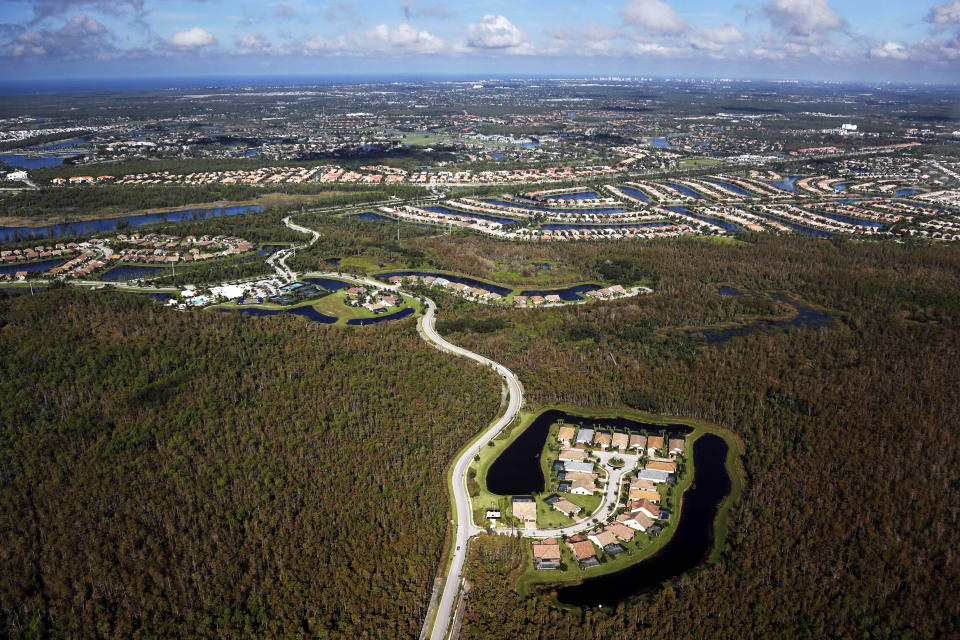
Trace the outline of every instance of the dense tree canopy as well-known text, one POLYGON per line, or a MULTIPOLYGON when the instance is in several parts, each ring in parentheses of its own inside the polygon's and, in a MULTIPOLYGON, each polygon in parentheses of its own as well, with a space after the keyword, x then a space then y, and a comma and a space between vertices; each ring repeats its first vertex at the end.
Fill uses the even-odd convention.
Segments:
POLYGON ((176 313, 140 297, 62 290, 0 301, 0 579, 0 633, 6 637, 413 637, 419 632, 446 534, 448 505, 442 471, 458 447, 496 414, 500 387, 493 374, 427 347, 416 335, 410 321, 360 329, 329 327, 294 317, 256 318, 213 312, 176 313))

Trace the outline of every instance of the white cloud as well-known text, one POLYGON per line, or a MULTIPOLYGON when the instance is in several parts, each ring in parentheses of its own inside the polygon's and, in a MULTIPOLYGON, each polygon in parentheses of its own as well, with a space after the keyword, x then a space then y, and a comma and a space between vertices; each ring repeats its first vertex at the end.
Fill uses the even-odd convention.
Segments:
POLYGON ((953 24, 960 24, 960 0, 954 0, 951 2, 933 5, 924 20, 931 23, 941 26, 947 26, 953 24))
POLYGON ((533 53, 533 49, 529 42, 529 37, 506 18, 501 15, 486 14, 478 23, 474 23, 467 26, 467 37, 469 46, 475 48, 482 49, 501 50, 507 53, 520 54, 533 53))
POLYGON ((208 31, 201 27, 194 27, 185 31, 177 32, 167 42, 178 49, 196 49, 211 45, 217 42, 216 38, 208 31))
POLYGON ((365 32, 363 40, 360 44, 364 44, 380 51, 399 53, 430 54, 439 52, 445 48, 444 41, 424 30, 418 30, 405 23, 401 23, 397 28, 393 29, 384 24, 380 24, 373 29, 365 32))
POLYGON ((846 24, 843 18, 829 5, 828 0, 772 0, 763 6, 764 11, 775 28, 784 33, 792 40, 806 42, 815 42, 823 39, 830 31, 842 28, 846 24))
POLYGON ((734 25, 727 23, 726 25, 700 30, 696 30, 689 38, 690 44, 693 48, 708 50, 712 52, 718 52, 724 49, 729 45, 741 42, 745 39, 743 35, 734 25))
POLYGON ((887 41, 879 46, 875 47, 870 50, 870 57, 875 58, 881 58, 903 60, 909 58, 909 53, 907 49, 903 44, 891 41, 887 41))
POLYGON ((41 29, 21 32, 13 39, 5 53, 17 58, 36 57, 58 57, 73 59, 88 56, 101 56, 113 51, 113 35, 102 25, 95 20, 84 15, 77 15, 56 31, 41 29))
POLYGON ((681 33, 686 30, 688 25, 676 12, 671 6, 660 0, 633 0, 621 11, 627 23, 642 27, 654 33, 669 35, 681 33))

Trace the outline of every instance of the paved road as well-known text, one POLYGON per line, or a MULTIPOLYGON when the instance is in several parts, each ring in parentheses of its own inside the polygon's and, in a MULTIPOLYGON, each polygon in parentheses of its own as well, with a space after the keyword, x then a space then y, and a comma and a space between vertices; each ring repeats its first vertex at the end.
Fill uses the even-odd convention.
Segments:
POLYGON ((604 499, 596 511, 578 522, 567 526, 555 529, 521 529, 517 531, 522 537, 541 538, 559 537, 563 535, 569 536, 580 533, 597 525, 593 520, 594 516, 602 523, 616 508, 618 502, 621 479, 623 475, 633 470, 639 461, 639 456, 631 454, 623 454, 613 451, 597 451, 593 453, 600 461, 608 475, 608 481, 604 493, 604 499), (625 465, 619 469, 614 469, 607 464, 612 457, 619 457, 625 461, 625 465))
POLYGON ((473 456, 516 417, 523 402, 523 390, 518 378, 507 368, 484 357, 448 342, 435 331, 435 317, 436 307, 432 300, 426 299, 427 311, 418 323, 418 331, 423 338, 443 351, 464 357, 490 367, 502 377, 508 396, 508 405, 504 414, 466 448, 456 460, 453 470, 453 498, 456 515, 456 536, 451 559, 437 608, 437 612, 430 636, 431 640, 444 640, 455 608, 466 556, 468 540, 482 531, 473 522, 472 513, 473 509, 466 483, 468 469, 473 456))

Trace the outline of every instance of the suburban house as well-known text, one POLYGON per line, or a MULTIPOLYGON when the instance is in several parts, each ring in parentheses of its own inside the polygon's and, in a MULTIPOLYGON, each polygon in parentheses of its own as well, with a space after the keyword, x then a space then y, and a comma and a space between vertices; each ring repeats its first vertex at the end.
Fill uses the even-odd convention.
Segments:
POLYGON ((605 529, 597 533, 589 535, 588 538, 598 546, 611 555, 615 555, 623 552, 624 548, 619 544, 617 539, 613 533, 605 529))
POLYGON ((562 461, 575 461, 580 462, 585 460, 587 456, 587 452, 583 450, 571 449, 562 449, 557 458, 562 461))
POLYGON ((582 480, 588 482, 593 483, 596 478, 598 478, 598 474, 579 471, 564 471, 564 479, 571 482, 578 480, 582 480))
POLYGON ((625 452, 629 445, 629 437, 627 433, 613 433, 611 444, 611 447, 621 452, 625 452))
POLYGON ((654 524, 654 520, 643 511, 637 510, 632 512, 622 514, 617 517, 617 522, 636 530, 645 531, 654 524))
POLYGON ((538 570, 551 570, 560 568, 561 557, 559 544, 556 538, 548 538, 548 539, 533 542, 533 555, 535 568, 538 570))
POLYGON ((599 564, 593 544, 581 535, 577 535, 567 539, 566 544, 582 567, 590 567, 599 565, 599 564))
POLYGON ((520 520, 523 524, 524 528, 529 529, 536 529, 536 524, 537 506, 535 501, 531 498, 514 498, 512 506, 513 516, 520 520))
POLYGON ((648 500, 640 500, 636 508, 647 515, 651 518, 656 519, 660 519, 660 508, 648 500))
POLYGON ((641 479, 650 481, 656 484, 671 482, 673 478, 673 474, 665 471, 650 469, 644 469, 639 471, 637 477, 641 479))
POLYGON ((558 431, 557 440, 563 444, 569 446, 574 440, 576 432, 573 426, 561 426, 558 431))
POLYGON ((629 439, 629 448, 641 451, 646 448, 646 437, 641 434, 635 434, 631 433, 629 439))
POLYGON ((670 438, 668 444, 669 452, 671 456, 682 455, 685 453, 685 438, 670 438))
POLYGON ((578 495, 594 495, 596 488, 594 483, 581 480, 576 480, 572 482, 568 492, 578 495))
POLYGON ((572 471, 576 472, 593 473, 594 469, 594 464, 589 462, 577 461, 564 461, 563 464, 564 471, 568 472, 572 471))
POLYGON ((605 450, 610 448, 611 440, 611 434, 604 432, 596 432, 594 438, 593 442, 598 445, 605 450))
POLYGON ((652 436, 654 435, 648 437, 647 442, 647 449, 648 455, 652 456, 655 455, 657 451, 663 449, 664 444, 664 440, 662 436, 652 436))
POLYGON ((671 462, 666 462, 653 460, 646 463, 645 468, 649 470, 653 470, 664 471, 672 474, 676 472, 676 464, 671 462))
POLYGON ((659 503, 660 499, 660 494, 656 491, 648 489, 635 489, 631 488, 629 492, 628 499, 632 501, 635 500, 648 500, 654 503, 659 503))
POLYGON ((635 530, 619 522, 614 522, 609 524, 605 527, 605 531, 612 533, 616 538, 625 542, 631 541, 635 534, 635 530))
POLYGON ((552 504, 553 508, 557 510, 571 518, 581 511, 581 508, 577 505, 564 498, 561 498, 552 504))
POLYGON ((652 481, 639 478, 633 478, 630 483, 630 489, 649 489, 656 490, 656 484, 652 481))
POLYGON ((587 428, 580 428, 575 442, 579 445, 585 445, 589 444, 593 441, 594 437, 594 430, 587 428))

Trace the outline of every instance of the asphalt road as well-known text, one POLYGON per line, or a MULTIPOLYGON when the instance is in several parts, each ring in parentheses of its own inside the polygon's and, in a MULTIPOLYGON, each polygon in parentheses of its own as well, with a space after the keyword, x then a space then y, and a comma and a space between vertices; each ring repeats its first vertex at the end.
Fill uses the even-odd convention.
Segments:
POLYGON ((518 378, 507 368, 480 355, 449 343, 435 331, 435 317, 436 307, 432 300, 426 299, 427 311, 418 323, 418 331, 423 338, 443 351, 468 358, 493 369, 502 379, 508 395, 508 405, 504 414, 468 446, 463 451, 455 462, 453 470, 453 498, 456 515, 456 533, 450 561, 438 603, 436 617, 429 637, 433 640, 445 640, 454 610, 461 583, 469 539, 484 530, 473 524, 472 513, 473 509, 466 482, 468 469, 473 456, 517 416, 523 401, 523 389, 518 378))

